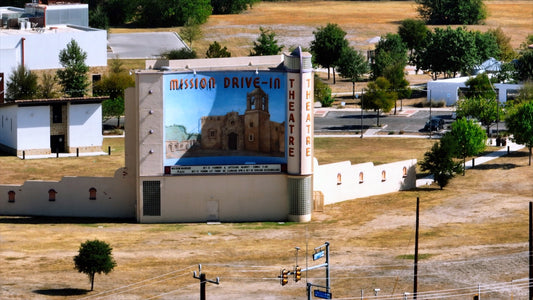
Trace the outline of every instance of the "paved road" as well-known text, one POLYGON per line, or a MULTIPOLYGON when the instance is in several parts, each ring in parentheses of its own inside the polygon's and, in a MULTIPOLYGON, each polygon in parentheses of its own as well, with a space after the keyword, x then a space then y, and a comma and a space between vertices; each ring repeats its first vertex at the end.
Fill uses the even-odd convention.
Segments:
POLYGON ((146 32, 142 33, 110 34, 108 38, 108 44, 111 50, 108 54, 108 59, 116 58, 117 57, 121 59, 150 59, 157 58, 163 52, 169 50, 179 49, 187 47, 178 35, 174 32, 146 32))

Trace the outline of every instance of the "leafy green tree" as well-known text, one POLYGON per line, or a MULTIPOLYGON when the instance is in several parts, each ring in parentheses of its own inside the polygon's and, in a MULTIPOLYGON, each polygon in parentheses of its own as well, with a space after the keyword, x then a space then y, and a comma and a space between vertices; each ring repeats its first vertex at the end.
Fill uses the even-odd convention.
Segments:
POLYGON ((427 171, 433 176, 434 180, 439 186, 441 190, 443 189, 456 174, 460 173, 463 169, 460 162, 455 162, 452 156, 453 150, 456 146, 455 141, 450 139, 444 139, 439 142, 434 143, 430 151, 427 151, 424 155, 424 160, 420 163, 421 171, 427 171))
POLYGON ((165 59, 171 60, 176 59, 192 59, 197 58, 197 55, 195 51, 188 48, 183 48, 179 49, 175 49, 166 51, 160 54, 165 59))
POLYGON ((338 61, 344 48, 348 47, 348 41, 345 39, 346 33, 340 26, 336 24, 329 23, 324 27, 320 27, 313 31, 314 39, 310 45, 310 50, 313 55, 312 60, 317 64, 328 69, 328 81, 330 78, 330 68, 333 67, 333 80, 335 85, 335 72, 334 67, 338 65, 338 61))
POLYGON ((528 148, 529 152, 529 166, 531 166, 532 151, 533 143, 533 101, 528 101, 511 108, 506 118, 506 124, 508 132, 512 134, 512 140, 518 144, 524 145, 528 148))
POLYGON ((261 0, 211 0, 211 4, 213 8, 213 14, 238 14, 246 10, 254 4, 261 0))
POLYGON ((455 147, 454 156, 463 160, 463 176, 464 174, 464 169, 466 165, 466 158, 468 157, 477 155, 484 151, 487 137, 482 128, 472 120, 469 120, 463 117, 452 123, 451 130, 444 135, 443 139, 453 139, 456 143, 457 147, 455 147))
POLYGON ((471 97, 492 98, 496 98, 497 95, 487 74, 486 73, 482 73, 468 79, 464 84, 468 87, 468 91, 465 91, 466 96, 470 98, 471 97))
POLYGON ((222 49, 222 46, 216 41, 215 41, 211 44, 210 44, 208 49, 206 52, 206 57, 209 58, 214 58, 231 57, 231 53, 226 49, 228 48, 224 46, 222 49))
POLYGON ((88 275, 91 285, 91 292, 94 287, 94 279, 96 273, 100 274, 102 273, 107 274, 111 272, 116 265, 116 263, 112 255, 112 249, 108 243, 97 240, 88 241, 81 244, 78 255, 74 256, 75 269, 82 273, 84 273, 88 275))
POLYGON ((180 35, 183 39, 189 43, 189 46, 192 50, 192 42, 202 37, 203 34, 199 24, 195 19, 191 18, 189 18, 182 29, 180 31, 180 35))
POLYGON ((111 26, 115 26, 125 24, 133 20, 135 16, 136 11, 139 1, 123 0, 106 0, 102 2, 103 9, 107 14, 108 19, 111 26))
POLYGON ((250 56, 256 56, 275 55, 279 54, 283 48, 283 46, 278 45, 278 41, 276 39, 276 34, 274 31, 260 27, 260 35, 257 39, 253 44, 253 48, 250 52, 250 56))
POLYGON ((477 24, 486 18, 487 14, 486 8, 482 0, 414 0, 419 5, 417 9, 420 15, 428 24, 441 25, 448 25, 457 24, 472 25, 477 24))
POLYGON ((40 98, 48 99, 52 98, 56 98, 59 97, 56 87, 57 78, 56 78, 55 74, 50 73, 48 72, 44 72, 41 78, 41 82, 39 85, 39 90, 38 94, 40 98))
POLYGON ((527 81, 523 84, 522 88, 519 89, 519 93, 517 99, 510 104, 517 104, 525 102, 533 101, 533 81, 527 81))
POLYGON ((56 71, 59 82, 63 89, 63 92, 70 97, 81 97, 86 94, 86 90, 89 85, 87 72, 89 71, 89 67, 85 63, 88 54, 82 50, 73 38, 67 45, 67 48, 60 51, 59 56, 59 61, 63 68, 56 71))
POLYGON ((361 79, 363 75, 368 73, 370 69, 365 57, 361 53, 350 47, 345 47, 340 56, 338 63, 338 70, 341 76, 349 79, 352 83, 352 90, 353 96, 355 99, 355 83, 361 79))
POLYGON ((6 86, 7 99, 11 101, 18 100, 32 99, 35 98, 38 92, 38 86, 37 75, 31 72, 27 67, 23 65, 19 65, 16 69, 15 68, 9 77, 9 80, 6 86))
POLYGON ((156 0, 139 0, 137 26, 154 27, 163 27, 182 26, 191 18, 202 24, 206 22, 212 11, 212 7, 209 0, 168 0, 164 1, 156 0))
POLYGON ((102 102, 102 114, 104 118, 108 119, 112 117, 117 117, 117 128, 120 128, 120 119, 124 112, 124 90, 129 87, 133 87, 135 84, 135 80, 133 76, 128 73, 130 72, 122 68, 122 61, 118 59, 113 59, 110 63, 110 72, 103 77, 100 81, 96 82, 93 88, 94 94, 99 96, 104 95, 108 95, 109 99, 102 102))
POLYGON ((463 27, 459 27, 453 30, 449 25, 446 29, 439 28, 435 28, 434 33, 430 33, 427 46, 421 55, 422 61, 422 68, 431 71, 435 81, 440 74, 448 74, 454 77, 458 72, 465 73, 470 72, 475 65, 479 63, 474 35, 463 27))
POLYGON ((529 49, 527 50, 521 51, 517 60, 516 66, 518 79, 522 81, 533 80, 533 49, 529 49))
POLYGON ((420 50, 426 47, 428 35, 430 31, 422 20, 410 19, 406 19, 401 21, 401 23, 398 29, 398 33, 402 40, 406 45, 409 51, 408 60, 410 64, 416 66, 418 72, 420 64, 419 60, 420 60, 419 54, 420 50))
POLYGON ((391 90, 389 81, 383 77, 378 77, 375 81, 371 82, 367 85, 367 92, 363 94, 364 100, 362 103, 362 108, 366 110, 367 109, 372 109, 377 112, 377 126, 380 126, 379 115, 380 117, 380 111, 387 112, 391 111, 397 99, 397 93, 391 90))
POLYGON ((503 106, 499 104, 497 98, 487 98, 479 96, 475 96, 464 99, 457 101, 457 115, 459 118, 466 117, 471 117, 478 120, 482 125, 486 127, 486 133, 488 137, 490 133, 490 128, 493 124, 499 120, 500 116, 504 116, 503 106))
POLYGON ((474 38, 477 51, 477 59, 480 64, 490 58, 494 58, 499 59, 501 54, 499 46, 497 41, 494 35, 490 34, 489 32, 483 33, 479 31, 475 31, 471 33, 474 35, 474 38))
POLYGON ((99 5, 94 9, 90 10, 89 17, 89 25, 94 28, 97 28, 107 30, 109 27, 109 18, 107 14, 107 13, 103 7, 103 5, 99 5))
POLYGON ((516 53, 513 48, 511 44, 511 37, 506 35, 503 31, 501 27, 494 29, 490 29, 486 32, 493 36, 498 46, 500 55, 499 59, 505 62, 510 61, 516 57, 516 53))
POLYGON ((331 88, 319 78, 319 77, 315 72, 314 79, 314 97, 315 101, 319 101, 323 107, 330 107, 334 101, 334 100, 331 94, 331 88))
MULTIPOLYGON (((387 73, 387 69, 394 69, 398 68, 402 70, 402 74, 408 60, 407 53, 407 45, 403 41, 400 35, 388 33, 387 35, 382 37, 376 46, 374 62, 371 67, 372 69, 372 75, 373 79, 383 76, 387 73)), ((390 81, 390 77, 386 79, 390 81)))

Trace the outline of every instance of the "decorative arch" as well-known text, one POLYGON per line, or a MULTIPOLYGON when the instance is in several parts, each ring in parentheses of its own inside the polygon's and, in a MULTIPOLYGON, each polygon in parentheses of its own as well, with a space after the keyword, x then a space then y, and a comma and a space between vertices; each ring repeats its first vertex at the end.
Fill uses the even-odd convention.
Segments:
POLYGON ((408 174, 407 167, 404 166, 402 170, 402 175, 404 178, 407 177, 407 172, 408 174))
POLYGON ((364 182, 364 174, 365 173, 361 172, 359 174, 359 182, 360 184, 364 182))
POLYGON ((382 176, 381 180, 382 182, 386 181, 387 177, 386 179, 386 172, 384 169, 381 173, 381 178, 382 176))
POLYGON ((337 185, 341 185, 342 183, 342 177, 341 173, 338 173, 337 176, 337 185))
POLYGON ((96 192, 97 192, 96 188, 92 187, 89 190, 89 200, 96 200, 96 192))
POLYGON ((8 202, 15 202, 15 197, 16 193, 12 190, 8 192, 8 202))
POLYGON ((49 197, 49 201, 56 201, 56 196, 57 192, 53 189, 50 189, 48 192, 49 197))

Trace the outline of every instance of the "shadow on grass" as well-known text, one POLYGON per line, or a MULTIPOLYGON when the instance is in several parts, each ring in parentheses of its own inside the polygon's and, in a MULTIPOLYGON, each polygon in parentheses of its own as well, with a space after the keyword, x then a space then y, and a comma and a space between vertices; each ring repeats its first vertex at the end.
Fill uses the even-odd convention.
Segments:
POLYGON ((504 169, 503 170, 513 169, 517 167, 521 167, 518 165, 509 163, 499 164, 493 164, 483 163, 485 164, 475 165, 473 169, 482 170, 504 169))
POLYGON ((51 296, 69 296, 84 295, 90 292, 90 290, 83 289, 67 288, 64 288, 60 289, 48 289, 34 290, 33 292, 37 294, 51 296))
POLYGON ((50 217, 28 216, 0 216, 0 223, 7 224, 89 224, 112 223, 136 223, 135 219, 107 218, 86 218, 64 217, 50 217))

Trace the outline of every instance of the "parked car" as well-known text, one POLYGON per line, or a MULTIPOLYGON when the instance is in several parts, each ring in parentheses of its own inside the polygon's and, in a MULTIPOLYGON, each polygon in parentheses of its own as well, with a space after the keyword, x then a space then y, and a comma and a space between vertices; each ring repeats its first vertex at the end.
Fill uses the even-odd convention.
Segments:
POLYGON ((431 118, 431 119, 427 121, 424 127, 424 130, 427 131, 438 131, 444 128, 444 120, 440 118, 431 118))

